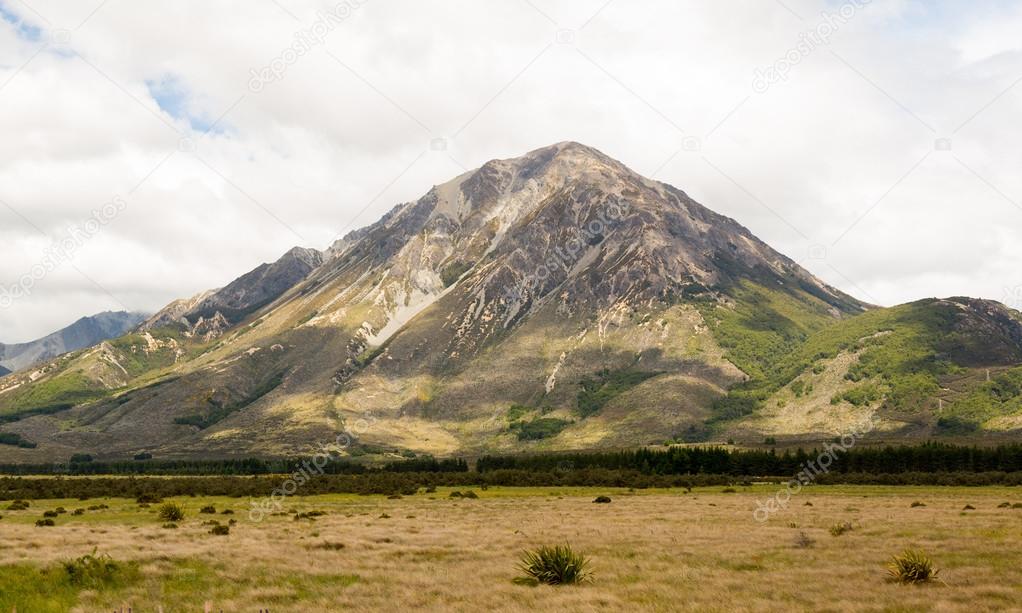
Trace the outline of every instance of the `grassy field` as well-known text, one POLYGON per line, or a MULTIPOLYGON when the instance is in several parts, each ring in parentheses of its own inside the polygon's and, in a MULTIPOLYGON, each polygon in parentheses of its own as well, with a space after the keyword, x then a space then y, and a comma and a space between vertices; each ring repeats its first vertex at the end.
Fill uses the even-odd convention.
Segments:
POLYGON ((1015 488, 852 487, 822 486, 808 488, 764 523, 753 518, 758 502, 774 494, 776 486, 740 487, 734 494, 721 488, 639 491, 575 488, 494 488, 477 492, 479 499, 450 498, 450 489, 393 499, 380 496, 334 495, 286 500, 282 514, 253 521, 245 498, 178 498, 186 517, 172 530, 157 515, 159 503, 143 509, 132 499, 34 500, 28 509, 10 511, 0 502, 0 610, 25 612, 134 610, 139 611, 220 611, 442 610, 447 611, 625 610, 680 611, 803 610, 826 611, 941 611, 1022 610, 1022 510, 1002 503, 1022 503, 1022 490, 1015 488), (590 556, 594 580, 580 586, 536 587, 516 584, 518 559, 525 548, 566 543, 590 556), (891 556, 909 548, 924 550, 941 570, 939 580, 919 587, 888 582, 885 567, 891 556), (109 555, 117 568, 92 580, 73 580, 62 562, 94 552, 109 555), (36 527, 36 521, 59 506, 69 511, 53 518, 55 527, 36 527), (210 535, 210 519, 225 524, 236 519, 227 536, 210 535), (831 526, 850 521, 852 530, 832 537, 831 526), (294 519, 293 513, 324 512, 313 519, 294 519), (612 497, 611 504, 592 504, 598 494, 612 497), (806 547, 795 543, 801 532, 814 542, 806 547), (199 513, 207 504, 215 507, 217 515, 199 513), (73 516, 74 509, 105 506, 73 516))

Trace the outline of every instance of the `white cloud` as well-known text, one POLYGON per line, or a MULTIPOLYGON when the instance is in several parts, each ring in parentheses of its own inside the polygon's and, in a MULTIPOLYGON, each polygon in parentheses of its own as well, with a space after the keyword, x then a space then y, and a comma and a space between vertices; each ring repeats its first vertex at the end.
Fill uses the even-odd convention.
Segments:
POLYGON ((410 200, 467 168, 568 138, 591 144, 642 172, 674 184, 708 206, 733 217, 829 282, 869 301, 891 304, 931 295, 968 294, 1003 300, 1006 288, 1021 285, 1022 180, 1016 127, 1022 96, 1022 55, 1017 38, 1022 10, 994 0, 969 5, 910 1, 868 3, 763 94, 752 89, 755 71, 772 65, 843 5, 840 1, 632 2, 593 0, 422 3, 411 0, 349 0, 343 19, 257 94, 248 89, 253 70, 269 65, 337 4, 331 1, 269 0, 246 3, 86 3, 67 0, 3 0, 3 10, 21 21, 0 20, 0 199, 0 238, 0 283, 9 286, 41 259, 47 244, 117 194, 129 206, 62 266, 0 314, 0 341, 31 339, 89 313, 109 308, 155 309, 175 298, 218 285, 297 244, 324 247, 341 232, 373 221, 397 202, 410 200), (447 151, 429 150, 434 138, 448 138, 447 151), (951 151, 935 151, 935 141, 950 138, 951 151), (26 26, 39 28, 39 41, 26 34, 26 26))

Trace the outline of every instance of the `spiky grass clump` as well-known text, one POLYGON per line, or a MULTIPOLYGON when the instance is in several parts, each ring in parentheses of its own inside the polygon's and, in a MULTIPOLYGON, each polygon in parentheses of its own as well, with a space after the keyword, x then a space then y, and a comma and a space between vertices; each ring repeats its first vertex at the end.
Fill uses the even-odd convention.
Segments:
POLYGON ((940 571, 933 567, 933 561, 921 551, 913 550, 906 550, 900 555, 893 556, 888 566, 888 572, 891 579, 899 583, 910 584, 926 583, 936 578, 940 571))
POLYGON ((854 529, 853 525, 849 522, 846 521, 835 524, 830 527, 829 531, 832 536, 837 537, 842 535, 853 530, 854 529))
POLYGON ((525 575, 524 582, 536 584, 557 585, 565 585, 578 584, 591 580, 588 558, 582 554, 573 550, 570 545, 542 546, 532 551, 523 552, 519 568, 525 575))
POLYGON ((175 503, 169 502, 162 505, 159 510, 159 518, 165 522, 178 522, 184 519, 184 512, 181 506, 175 503))

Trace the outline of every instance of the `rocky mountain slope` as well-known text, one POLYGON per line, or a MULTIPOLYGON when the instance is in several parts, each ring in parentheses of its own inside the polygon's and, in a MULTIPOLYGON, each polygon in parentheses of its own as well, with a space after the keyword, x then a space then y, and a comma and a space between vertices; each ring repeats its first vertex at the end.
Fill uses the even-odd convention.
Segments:
POLYGON ((31 342, 6 345, 0 343, 0 369, 0 376, 9 372, 21 370, 52 359, 61 354, 93 346, 104 340, 117 337, 134 328, 145 318, 146 314, 123 312, 105 312, 95 315, 82 318, 63 329, 31 342))
POLYGON ((123 458, 144 451, 160 457, 310 454, 326 446, 353 455, 403 449, 442 455, 496 451, 635 446, 672 440, 761 442, 765 436, 816 441, 833 438, 864 414, 880 419, 879 437, 1010 436, 1022 430, 1022 407, 1010 390, 1022 357, 1022 327, 1018 314, 994 303, 965 299, 920 302, 891 309, 873 308, 825 284, 730 219, 710 211, 674 187, 646 179, 591 147, 562 142, 510 160, 494 160, 395 208, 375 224, 347 235, 324 253, 299 248, 219 289, 168 306, 133 333, 49 363, 35 372, 0 380, 0 422, 36 448, 0 447, 0 460, 36 461, 81 452, 123 458))

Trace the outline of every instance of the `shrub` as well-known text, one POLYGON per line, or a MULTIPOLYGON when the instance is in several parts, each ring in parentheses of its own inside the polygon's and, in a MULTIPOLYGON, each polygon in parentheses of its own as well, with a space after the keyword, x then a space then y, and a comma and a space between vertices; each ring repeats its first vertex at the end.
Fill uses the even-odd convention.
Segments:
POLYGON ((170 522, 168 523, 163 524, 162 528, 167 529, 177 529, 178 527, 177 523, 170 522))
POLYGON ((835 537, 840 536, 854 529, 850 522, 845 521, 835 524, 830 527, 829 531, 831 535, 835 537))
POLYGON ((542 546, 535 550, 523 552, 519 568, 525 575, 524 581, 536 584, 559 585, 578 584, 591 579, 591 575, 589 571, 589 561, 583 554, 576 552, 568 545, 559 545, 554 547, 542 546))
POLYGON ((1004 502, 1000 504, 999 503, 998 508, 1011 508, 1011 506, 1012 506, 1010 502, 1004 502))
POLYGON ((43 513, 43 517, 46 518, 53 518, 58 516, 59 514, 57 511, 53 510, 48 510, 43 513))
POLYGON ((892 580, 902 583, 925 583, 937 577, 939 571, 933 567, 932 561, 921 551, 907 550, 900 555, 894 556, 888 566, 888 572, 892 580))
POLYGON ((728 494, 732 494, 737 492, 734 488, 728 487, 729 488, 724 488, 721 493, 728 494))
POLYGON ((71 515, 76 516, 80 516, 85 514, 85 509, 81 508, 77 508, 72 511, 71 515))
POLYGON ((44 519, 36 520, 35 525, 38 527, 50 527, 55 526, 55 522, 49 518, 44 519))
POLYGON ((910 508, 913 508, 926 507, 926 504, 919 501, 915 501, 911 503, 910 508))
POLYGON ((166 522, 177 522, 184 519, 184 512, 181 506, 175 503, 169 502, 161 506, 159 510, 159 518, 166 522))
MULTIPOLYGON (((22 500, 15 500, 10 503, 6 510, 15 511, 25 510, 29 508, 30 504, 29 502, 22 500)), ((1004 503, 1008 506, 1011 504, 1004 503)))
POLYGON ((230 527, 225 525, 217 525, 212 527, 209 533, 213 535, 229 535, 230 531, 230 527))
POLYGON ((225 509, 220 513, 223 515, 233 515, 235 512, 231 509, 225 509))
POLYGON ((72 560, 63 561, 63 567, 70 583, 73 585, 88 588, 99 588, 116 582, 122 570, 119 564, 107 555, 95 555, 95 549, 92 553, 72 560))
POLYGON ((611 498, 607 496, 599 496, 595 499, 594 499, 593 503, 600 504, 607 504, 612 502, 611 498))
POLYGON ((214 514, 217 512, 216 511, 215 507, 211 505, 207 505, 207 506, 202 507, 199 512, 201 514, 214 514))
POLYGON ((794 537, 794 546, 797 548, 809 548, 815 545, 816 541, 809 536, 806 532, 801 531, 794 537))
POLYGON ((162 499, 159 495, 151 493, 143 493, 137 497, 136 502, 139 504, 156 504, 162 502, 162 499))
POLYGON ((975 506, 974 508, 971 504, 966 504, 963 508, 963 510, 975 510, 975 506))

